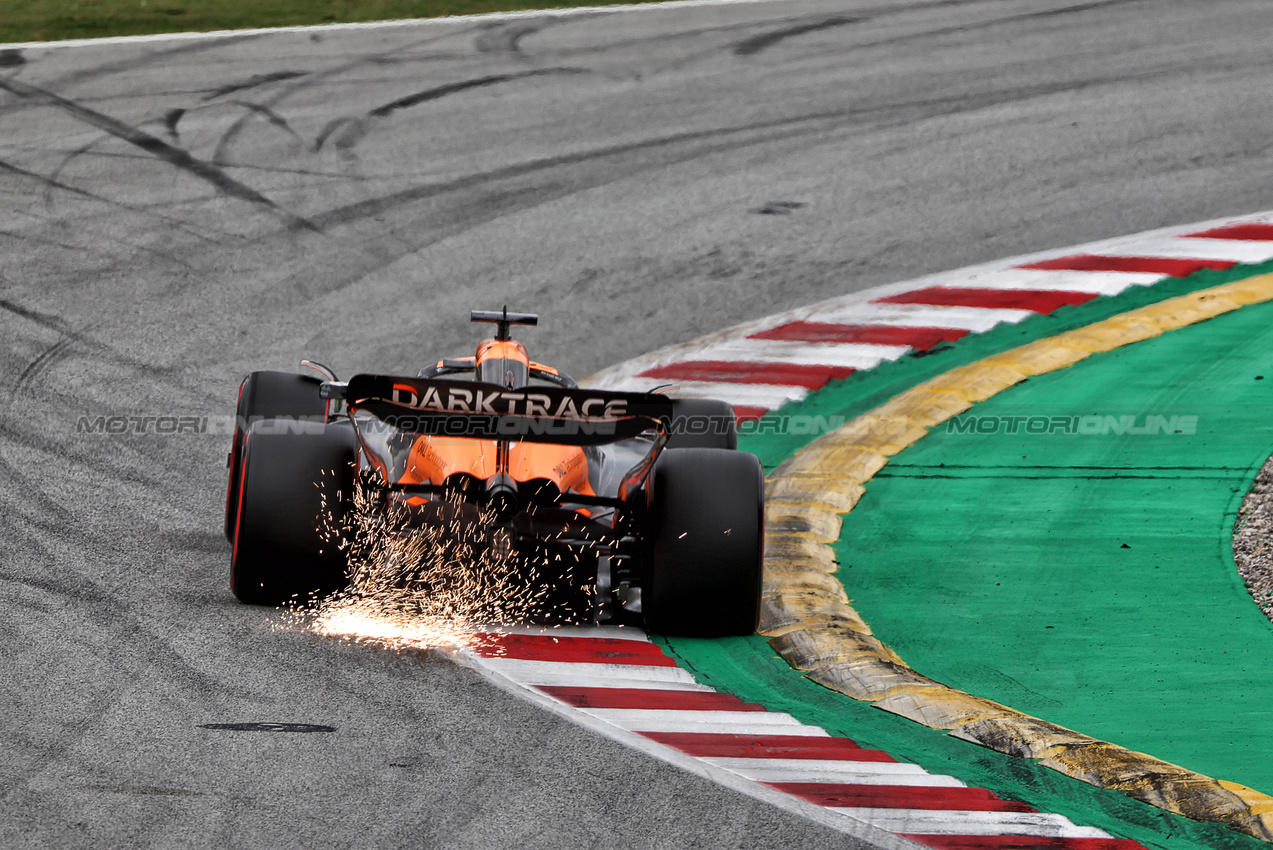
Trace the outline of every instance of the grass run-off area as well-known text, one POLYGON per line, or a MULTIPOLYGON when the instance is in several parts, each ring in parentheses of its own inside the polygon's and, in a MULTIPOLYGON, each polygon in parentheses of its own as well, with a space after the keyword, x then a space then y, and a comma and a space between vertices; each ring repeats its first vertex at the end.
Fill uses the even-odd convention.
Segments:
POLYGON ((163 33, 374 21, 555 8, 570 6, 602 6, 636 2, 640 0, 451 0, 0 0, 0 43, 7 43, 163 33))

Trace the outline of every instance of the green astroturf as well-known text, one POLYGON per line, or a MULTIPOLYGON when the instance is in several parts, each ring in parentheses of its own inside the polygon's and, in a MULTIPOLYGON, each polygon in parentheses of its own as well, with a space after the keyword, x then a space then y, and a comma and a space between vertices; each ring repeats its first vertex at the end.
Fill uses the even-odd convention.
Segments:
MULTIPOLYGON (((1229 532, 1237 507, 1273 442, 1273 306, 1255 306, 1112 352, 1012 388, 960 416, 1000 417, 994 436, 940 426, 881 470, 846 521, 838 551, 842 578, 859 614, 920 673, 1080 731, 1216 776, 1258 787, 1272 771, 1259 757, 1273 686, 1260 680, 1273 666, 1273 634, 1233 570, 1229 532), (1116 434, 1116 430, 1168 424, 1173 416, 1183 434, 1116 434), (1064 434, 1060 419, 1039 435, 1040 417, 1065 417, 1094 434, 1064 434)), ((1264 846, 1218 825, 1196 823, 1016 758, 960 741, 821 688, 789 668, 760 637, 723 641, 671 639, 665 644, 705 682, 939 771, 1152 847, 1264 846)), ((854 375, 768 416, 739 440, 771 469, 813 437, 780 428, 791 415, 849 417, 863 413, 923 380, 997 352, 1184 293, 1273 270, 1271 263, 1171 280, 1000 328, 854 375)))
POLYGON ((1265 736, 1273 732, 1273 628, 1248 595, 1232 563, 1231 530, 1242 497, 1273 446, 1273 305, 1257 305, 1123 348, 1031 380, 999 394, 900 454, 867 485, 867 495, 846 520, 838 550, 841 580, 876 633, 916 669, 943 682, 1092 736, 1165 759, 1204 774, 1273 790, 1273 764, 1265 736), (997 433, 958 433, 972 415, 997 433), (1166 433, 1155 415, 1186 432, 1166 433))
POLYGON ((0 43, 247 28, 359 22, 583 6, 605 6, 654 0, 594 0, 572 3, 567 0, 253 0, 249 3, 242 0, 0 0, 0 43))

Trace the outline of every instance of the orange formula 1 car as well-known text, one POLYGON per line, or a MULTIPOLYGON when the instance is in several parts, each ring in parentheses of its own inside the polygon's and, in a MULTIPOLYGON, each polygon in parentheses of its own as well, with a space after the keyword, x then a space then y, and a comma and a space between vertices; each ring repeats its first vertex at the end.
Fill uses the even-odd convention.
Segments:
POLYGON ((579 388, 566 374, 530 360, 525 347, 510 337, 511 325, 537 325, 535 316, 504 312, 473 311, 471 321, 496 323, 497 334, 479 343, 475 356, 440 360, 413 377, 360 374, 342 383, 324 366, 302 361, 323 376, 254 371, 240 386, 238 426, 229 459, 226 534, 233 545, 230 588, 241 602, 273 605, 331 594, 349 583, 346 548, 332 544, 323 528, 342 527, 356 483, 376 494, 371 504, 410 512, 422 523, 477 522, 517 554, 568 563, 585 573, 593 621, 639 621, 654 632, 708 636, 751 633, 756 626, 760 593, 763 514, 763 474, 757 457, 737 450, 734 413, 724 402, 579 388))

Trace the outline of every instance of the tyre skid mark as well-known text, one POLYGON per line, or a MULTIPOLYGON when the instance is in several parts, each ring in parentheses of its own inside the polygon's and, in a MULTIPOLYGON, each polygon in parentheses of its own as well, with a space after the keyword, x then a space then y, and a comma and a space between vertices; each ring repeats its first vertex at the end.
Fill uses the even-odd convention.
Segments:
POLYGON ((279 71, 266 74, 254 75, 246 81, 225 85, 205 95, 202 100, 207 101, 245 90, 305 76, 310 72, 296 71, 279 71))
POLYGON ((70 348, 76 341, 70 337, 64 337, 47 348, 27 365, 25 369, 21 372, 10 392, 9 401, 12 402, 25 391, 29 389, 31 382, 47 367, 58 360, 65 358, 70 352, 70 348))
MULTIPOLYGON (((215 240, 183 222, 174 220, 150 209, 108 198, 59 180, 60 173, 70 160, 84 153, 92 146, 96 144, 100 139, 73 153, 60 163, 53 176, 46 176, 0 160, 0 171, 4 171, 40 182, 44 187, 46 205, 53 204, 53 190, 63 191, 120 209, 156 218, 204 241, 211 242, 215 240)), ((146 250, 162 258, 193 270, 192 266, 179 258, 127 243, 122 243, 138 250, 146 250)), ((62 245, 62 247, 75 247, 75 250, 90 250, 86 248, 62 245)))
POLYGON ((362 118, 344 117, 331 120, 325 125, 316 138, 313 149, 319 152, 328 139, 335 136, 335 146, 343 151, 348 151, 364 138, 369 131, 373 120, 386 118, 395 112, 462 92, 491 86, 514 80, 550 75, 590 73, 585 69, 575 68, 547 68, 524 72, 490 75, 443 85, 399 98, 372 109, 362 118))
POLYGON ((155 136, 102 113, 43 89, 10 79, 0 79, 0 87, 28 101, 40 103, 60 109, 73 117, 110 135, 137 147, 159 159, 208 183, 223 194, 257 205, 280 217, 292 228, 317 229, 309 220, 284 210, 260 193, 227 175, 214 165, 195 158, 185 150, 172 146, 155 136))
MULTIPOLYGON (((172 57, 213 50, 223 46, 231 46, 261 38, 261 33, 246 33, 226 36, 218 40, 197 40, 172 47, 149 51, 138 57, 78 69, 46 83, 50 87, 63 90, 87 79, 98 80, 106 76, 143 68, 155 62, 163 62, 172 57)), ((30 101, 20 100, 15 104, 0 107, 0 116, 35 106, 30 101)), ((42 49, 57 45, 57 42, 32 44, 31 48, 42 49)), ((92 39, 89 44, 99 44, 104 40, 92 39)))
POLYGON ((733 46, 732 51, 737 56, 754 56, 782 41, 808 34, 863 22, 870 19, 858 16, 834 16, 817 21, 799 24, 749 37, 733 46))
POLYGON ((474 48, 480 53, 508 53, 521 57, 523 54, 519 42, 527 36, 536 34, 556 22, 546 18, 535 19, 506 22, 498 22, 484 25, 474 40, 474 48))
MULTIPOLYGON (((309 72, 284 85, 261 105, 273 108, 295 94, 323 84, 332 78, 366 65, 372 65, 401 53, 460 36, 475 30, 476 26, 468 26, 446 34, 415 40, 405 45, 377 53, 364 56, 324 69, 309 72)), ((230 126, 217 141, 212 158, 213 163, 226 160, 229 147, 246 126, 250 116, 245 115, 230 126)))
MULTIPOLYGON (((397 207, 434 197, 444 192, 469 189, 478 185, 530 175, 558 167, 578 165, 605 159, 701 142, 704 147, 685 153, 671 153, 658 164, 662 166, 716 153, 834 132, 839 126, 852 122, 875 121, 879 127, 898 126, 929 118, 980 110, 1093 85, 1101 85, 1112 80, 1031 86, 960 99, 925 99, 895 103, 875 104, 809 113, 714 129, 675 133, 524 162, 444 182, 411 186, 395 192, 313 214, 311 218, 322 229, 377 215, 397 207)), ((607 181, 623 179, 627 174, 606 174, 607 181)), ((589 183, 571 191, 582 191, 600 184, 589 183)))
POLYGON ((945 27, 900 35, 854 45, 851 49, 861 49, 893 45, 906 42, 994 29, 1002 26, 1071 14, 1080 14, 1084 12, 1103 8, 1141 2, 1138 0, 1095 0, 1095 1, 1054 9, 1015 14, 989 20, 945 27))

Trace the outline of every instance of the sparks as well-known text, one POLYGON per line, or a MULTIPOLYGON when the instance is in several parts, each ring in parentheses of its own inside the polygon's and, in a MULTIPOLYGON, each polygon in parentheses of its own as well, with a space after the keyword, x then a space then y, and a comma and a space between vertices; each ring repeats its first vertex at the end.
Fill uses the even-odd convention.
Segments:
POLYGON ((591 621, 595 577, 580 585, 573 573, 579 566, 575 559, 544 551, 528 553, 515 551, 510 534, 494 525, 492 513, 479 508, 477 515, 440 523, 414 523, 410 507, 380 502, 376 490, 359 482, 353 495, 353 508, 343 524, 336 523, 325 509, 324 540, 346 551, 350 582, 347 588, 313 608, 295 611, 295 621, 317 634, 372 641, 395 648, 455 648, 491 639, 485 636, 511 625, 526 623, 557 625, 591 621))

